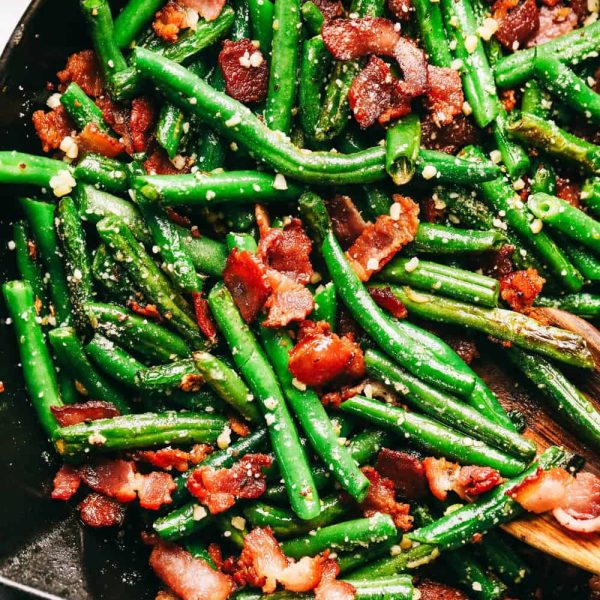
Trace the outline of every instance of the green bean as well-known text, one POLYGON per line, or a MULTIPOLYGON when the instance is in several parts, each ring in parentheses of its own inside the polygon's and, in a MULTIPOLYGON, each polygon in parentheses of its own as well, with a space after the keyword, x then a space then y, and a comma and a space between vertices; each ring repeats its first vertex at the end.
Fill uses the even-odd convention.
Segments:
POLYGON ((64 176, 64 174, 71 175, 71 168, 65 163, 61 161, 14 151, 0 151, 0 183, 5 184, 32 185, 44 188, 53 188, 53 178, 64 176))
POLYGON ((129 304, 132 299, 134 287, 126 274, 120 266, 116 263, 104 244, 100 244, 94 254, 91 267, 92 276, 99 285, 103 288, 110 300, 118 304, 125 305, 129 304))
POLYGON ((521 109, 523 113, 529 113, 542 118, 547 118, 549 111, 547 107, 547 101, 544 93, 539 83, 535 79, 531 79, 525 84, 521 104, 521 109))
POLYGON ((181 109, 167 102, 163 104, 160 112, 156 129, 156 140, 165 150, 169 158, 172 159, 177 155, 184 132, 185 115, 181 109))
POLYGON ((574 135, 558 127, 554 122, 526 113, 522 114, 511 119, 507 125, 507 129, 511 137, 538 148, 546 153, 573 163, 594 174, 600 174, 600 147, 574 135))
POLYGON ((235 18, 233 28, 230 34, 232 40, 237 41, 246 38, 250 38, 251 34, 250 17, 250 13, 248 3, 246 0, 232 0, 232 5, 235 12, 235 18))
POLYGON ((494 74, 497 85, 504 88, 517 87, 533 76, 535 57, 558 57, 564 64, 576 64, 597 52, 600 36, 600 23, 593 23, 587 26, 576 29, 571 32, 529 49, 524 49, 504 57, 495 65, 494 74))
POLYGON ((531 576, 531 569, 521 558, 501 532, 491 530, 486 533, 480 546, 480 549, 486 560, 488 567, 498 573, 502 579, 506 581, 511 585, 518 585, 531 576))
POLYGON ((149 391, 166 391, 181 388, 184 384, 186 377, 191 375, 196 376, 198 375, 193 359, 188 358, 145 368, 136 374, 136 384, 142 389, 149 391))
POLYGON ((187 230, 180 228, 179 230, 182 242, 186 248, 196 268, 207 275, 220 277, 225 267, 225 263, 227 258, 227 251, 225 245, 209 238, 205 236, 197 237, 193 237, 187 230))
POLYGON ((102 132, 110 133, 110 129, 104 120, 103 114, 101 110, 86 94, 76 82, 71 82, 61 97, 61 103, 80 130, 84 129, 89 124, 93 124, 102 132))
POLYGON ((58 239, 54 228, 55 216, 55 205, 23 198, 20 202, 28 221, 38 249, 40 253, 42 262, 46 271, 49 275, 48 279, 50 295, 58 324, 69 322, 73 311, 64 266, 60 256, 58 239))
POLYGON ((467 230, 429 223, 421 223, 413 241, 407 248, 417 253, 448 254, 480 253, 499 248, 502 244, 503 239, 501 233, 492 230, 488 231, 467 230))
POLYGON ((431 63, 439 67, 450 67, 452 60, 452 56, 449 49, 449 45, 445 31, 439 2, 435 2, 431 0, 412 0, 412 5, 414 9, 420 32, 423 46, 431 63))
POLYGON ((163 412, 126 415, 58 428, 53 435, 53 441, 60 456, 82 456, 93 451, 105 452, 168 445, 174 442, 178 444, 199 443, 214 443, 224 430, 227 422, 225 417, 201 415, 190 412, 163 412))
POLYGON ((141 32, 146 25, 151 21, 157 11, 165 4, 165 0, 129 0, 125 7, 116 18, 114 22, 114 29, 113 34, 116 44, 122 49, 128 48, 141 32))
POLYGON ((291 505, 295 513, 302 519, 316 518, 320 511, 318 493, 313 481, 309 466, 294 423, 288 410, 276 376, 263 353, 256 339, 241 317, 227 288, 219 282, 209 293, 208 302, 217 324, 230 348, 236 350, 232 357, 261 405, 267 424, 274 452, 286 486, 291 505))
POLYGON ((557 197, 542 193, 537 193, 530 196, 528 200, 528 206, 532 212, 546 224, 559 231, 566 236, 589 248, 597 254, 600 253, 600 223, 567 202, 557 197))
POLYGON ((310 316, 314 321, 326 321, 329 325, 332 331, 335 331, 337 316, 337 296, 334 284, 329 281, 321 290, 317 290, 314 296, 314 300, 315 306, 310 316))
POLYGON ((373 517, 352 520, 324 527, 315 531, 313 535, 308 535, 282 542, 281 547, 286 556, 299 559, 304 556, 313 556, 326 549, 341 550, 347 550, 357 546, 362 546, 383 541, 396 534, 396 528, 390 516, 382 513, 376 513, 373 517))
POLYGON ((261 51, 266 58, 271 50, 271 46, 273 31, 273 14, 274 8, 272 0, 248 0, 253 39, 257 40, 261 51))
POLYGON ((15 246, 17 269, 22 280, 31 286, 33 292, 36 305, 36 311, 39 312, 37 306, 38 300, 41 305, 40 308, 47 308, 46 287, 43 278, 40 266, 37 261, 37 248, 31 245, 29 228, 24 221, 16 221, 13 227, 13 238, 15 246))
POLYGON ((519 368, 522 372, 536 387, 560 416, 564 417, 571 429, 576 432, 579 437, 584 439, 596 449, 600 449, 600 414, 589 400, 549 361, 536 355, 532 355, 518 348, 513 348, 507 351, 512 364, 519 368))
POLYGON ((60 396, 56 373, 50 354, 44 340, 44 336, 37 318, 32 287, 27 283, 19 280, 3 283, 2 289, 8 312, 14 325, 25 384, 31 402, 36 410, 40 423, 50 438, 59 425, 51 411, 52 407, 60 407, 63 403, 60 396))
POLYGON ((399 120, 387 130, 386 137, 386 170, 396 185, 403 185, 409 182, 414 175, 416 168, 416 161, 418 157, 421 143, 421 131, 420 120, 417 115, 412 114, 406 116, 399 120))
POLYGON ((125 165, 117 160, 105 157, 101 155, 89 153, 80 160, 73 171, 76 180, 98 186, 108 192, 117 194, 126 192, 129 188, 129 177, 125 165))
POLYGON ((512 430, 507 429, 488 419, 474 409, 458 401, 451 396, 440 392, 416 379, 401 369, 379 352, 368 350, 365 354, 365 362, 368 374, 389 385, 418 410, 452 427, 486 443, 490 446, 498 448, 511 455, 525 459, 531 458, 535 453, 535 445, 512 430))
POLYGON ((468 590, 472 597, 484 600, 497 600, 506 596, 507 588, 493 573, 488 573, 476 559, 468 548, 464 548, 459 551, 447 552, 441 556, 462 588, 468 590))
POLYGON ((208 563, 210 567, 216 570, 216 566, 213 561, 206 547, 202 541, 196 540, 185 540, 187 541, 183 544, 186 550, 195 558, 201 559, 208 563))
POLYGON ((143 355, 154 361, 168 361, 178 357, 183 358, 188 357, 191 353, 190 349, 182 338, 161 326, 120 307, 111 304, 89 303, 86 307, 86 312, 93 328, 105 336, 132 351, 143 355))
POLYGON ((539 467, 546 470, 551 468, 565 466, 567 461, 567 456, 564 450, 555 446, 551 446, 542 453, 534 464, 521 474, 509 480, 475 502, 464 506, 429 524, 409 533, 408 538, 422 544, 437 545, 440 549, 449 550, 460 547, 471 541, 474 534, 481 534, 522 514, 525 510, 506 493, 512 489, 527 477, 533 475, 539 467))
POLYGON ((530 194, 534 194, 539 192, 543 192, 549 194, 554 195, 556 190, 556 175, 551 165, 546 164, 539 160, 535 166, 535 170, 533 178, 531 182, 530 194))
POLYGON ((587 280, 594 282, 600 280, 600 259, 587 249, 569 239, 562 236, 558 236, 559 243, 573 264, 587 280))
MULTIPOLYGON (((596 216, 600 218, 600 178, 588 178, 585 182, 582 188, 580 197, 584 206, 596 216)), ((552 191, 547 193, 553 193, 552 191)))
POLYGON ((324 21, 324 17, 323 15, 315 3, 309 0, 309 1, 303 3, 301 8, 302 18, 310 33, 315 36, 320 35, 324 21))
POLYGON ((517 179, 526 173, 530 167, 530 161, 529 157, 523 148, 509 137, 506 128, 508 116, 506 111, 501 105, 498 114, 494 120, 492 130, 496 145, 501 154, 503 164, 506 168, 507 173, 511 179, 517 179))
POLYGON ((492 163, 488 163, 481 168, 477 169, 469 168, 468 161, 464 161, 457 157, 446 153, 421 149, 416 162, 416 172, 423 180, 429 180, 435 178, 436 183, 444 183, 473 185, 479 182, 492 180, 501 175, 501 172, 498 166, 492 163))
POLYGON ((579 335, 556 327, 545 326, 525 315, 500 308, 486 308, 468 304, 415 291, 408 287, 388 286, 394 294, 405 304, 409 311, 420 317, 449 324, 459 324, 470 329, 474 329, 512 343, 527 350, 535 352, 574 366, 589 368, 593 366, 593 360, 585 342, 579 335))

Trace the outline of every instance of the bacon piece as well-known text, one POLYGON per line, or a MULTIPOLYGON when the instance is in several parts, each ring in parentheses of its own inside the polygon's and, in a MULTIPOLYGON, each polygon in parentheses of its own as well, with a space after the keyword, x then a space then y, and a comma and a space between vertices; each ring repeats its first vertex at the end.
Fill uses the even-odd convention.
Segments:
POLYGON ((537 513, 542 513, 563 505, 566 497, 567 487, 571 480, 571 476, 563 469, 559 468, 554 468, 547 471, 540 468, 535 473, 527 477, 521 482, 506 492, 506 494, 515 500, 527 511, 537 513))
POLYGON ((212 21, 218 18, 222 11, 225 4, 226 0, 178 0, 182 5, 198 12, 200 16, 204 18, 207 21, 212 21))
POLYGON ((570 179, 561 177, 557 177, 556 186, 556 196, 567 202, 578 209, 580 205, 581 187, 579 183, 570 179))
POLYGON ((153 153, 148 157, 144 163, 144 168, 149 175, 175 175, 190 172, 191 164, 187 159, 185 165, 182 169, 177 169, 169 159, 165 151, 161 148, 156 148, 153 153))
POLYGON ((169 0, 163 8, 156 13, 154 22, 152 24, 153 29, 157 36, 168 43, 177 43, 180 30, 189 27, 188 22, 188 15, 186 10, 177 2, 173 0, 169 0))
POLYGON ((342 2, 339 0, 314 0, 314 3, 320 11, 326 20, 337 18, 343 16, 344 12, 344 8, 342 2))
POLYGON ((417 499, 425 497, 427 493, 427 480, 425 474, 425 470, 421 461, 417 456, 404 452, 384 448, 379 452, 375 466, 376 470, 383 476, 391 480, 397 492, 403 497, 410 499, 417 499))
POLYGON ((414 239, 419 223, 419 205, 409 198, 395 193, 394 201, 400 205, 399 215, 397 219, 387 215, 380 215, 375 222, 368 225, 346 253, 354 269, 361 281, 368 281, 372 274, 377 272, 394 257, 397 252, 408 243, 414 239))
POLYGON ((276 589, 277 583, 281 583, 286 590, 297 592, 303 592, 315 589, 321 580, 326 557, 321 555, 314 557, 304 557, 297 562, 290 559, 285 556, 270 529, 262 528, 256 528, 244 537, 244 546, 238 561, 238 570, 234 576, 237 583, 242 584, 246 583, 261 588, 264 593, 271 593, 276 589))
POLYGON ((262 235, 258 247, 258 257, 268 268, 273 269, 300 284, 308 284, 314 272, 309 258, 313 243, 303 230, 301 219, 294 218, 284 229, 270 228, 266 234, 262 235))
POLYGON ((539 12, 539 20, 540 24, 536 34, 527 41, 527 47, 531 47, 542 44, 573 31, 578 26, 578 18, 576 13, 569 7, 565 7, 561 5, 558 5, 553 8, 542 6, 539 12))
POLYGON ((99 64, 94 50, 84 50, 69 56, 64 70, 58 72, 57 76, 61 84, 59 88, 62 93, 71 82, 76 82, 89 97, 96 98, 102 95, 104 91, 104 85, 99 64))
POLYGON ((110 527, 116 525, 120 526, 123 522, 125 517, 125 508, 121 503, 114 499, 98 493, 90 493, 77 507, 80 513, 80 517, 85 524, 94 528, 110 527))
POLYGON ((247 423, 243 421, 235 416, 229 414, 228 418, 228 422, 229 426, 234 433, 240 437, 247 437, 251 431, 247 423))
POLYGON ((493 489, 502 483, 502 479, 498 471, 489 467, 473 466, 464 466, 460 468, 458 480, 458 487, 461 491, 461 495, 471 497, 477 496, 493 489))
POLYGON ((401 21, 405 21, 409 20, 412 11, 412 7, 411 0, 387 0, 387 6, 390 11, 397 19, 401 21))
POLYGON ((446 585, 428 580, 424 580, 419 584, 418 589, 420 593, 420 600, 467 600, 470 598, 456 589, 446 585))
POLYGON ((218 57, 218 62, 225 80, 225 90, 228 95, 237 100, 244 103, 262 102, 266 97, 268 85, 269 71, 267 63, 259 49, 254 45, 250 39, 245 38, 237 41, 225 40, 218 57))
POLYGON ((93 462, 86 464, 79 468, 79 473, 83 482, 94 491, 107 496, 114 498, 120 502, 128 502, 133 501, 136 497, 136 476, 132 461, 131 462, 120 459, 113 460, 109 459, 98 459, 93 462))
POLYGON ((394 56, 395 49, 400 39, 400 35, 390 20, 378 17, 364 17, 353 19, 337 19, 325 22, 322 28, 322 38, 327 48, 334 57, 339 60, 354 60, 372 54, 387 56, 394 56))
POLYGON ((65 501, 71 499, 79 489, 81 482, 81 478, 76 468, 70 465, 65 464, 58 471, 54 478, 53 485, 53 490, 51 494, 51 498, 65 501))
POLYGON ((495 35, 499 42, 504 46, 513 51, 523 46, 538 30, 540 26, 540 13, 535 0, 526 0, 515 8, 507 13, 500 21, 495 35))
POLYGON ((524 270, 511 272, 500 280, 500 291, 502 299, 510 305, 513 310, 522 312, 531 307, 536 298, 542 290, 545 280, 538 273, 536 269, 530 268, 524 270))
POLYGON ((176 211, 171 207, 166 207, 166 214, 170 221, 178 225, 187 229, 193 229, 192 223, 189 217, 180 213, 176 211))
POLYGON ((169 470, 174 469, 181 472, 188 470, 191 459, 190 453, 176 448, 167 447, 154 451, 149 450, 143 451, 138 451, 133 454, 134 460, 142 461, 152 465, 161 469, 169 470))
POLYGON ((267 278, 266 269, 256 256, 246 251, 240 251, 235 248, 229 254, 223 274, 223 280, 229 291, 245 322, 250 323, 254 321, 265 304, 271 293, 271 287, 267 278))
POLYGON ((151 138, 155 122, 156 112, 153 104, 147 97, 141 97, 133 100, 131 109, 130 126, 134 150, 139 153, 147 151, 151 138))
POLYGON ((580 533, 592 533, 600 531, 600 479, 592 473, 578 473, 568 486, 568 491, 565 499, 561 505, 553 510, 553 514, 560 524, 572 531, 580 533))
POLYGON ((428 107, 434 122, 438 127, 442 127, 452 122, 456 116, 462 114, 464 99, 461 79, 459 73, 455 69, 437 67, 428 65, 428 73, 429 89, 427 93, 428 107))
POLYGON ((96 99, 96 105, 101 109, 105 122, 120 136, 120 140, 123 144, 127 153, 131 155, 134 151, 133 139, 130 128, 131 111, 127 107, 113 102, 109 95, 104 95, 96 99))
POLYGON ((347 248, 356 240, 365 228, 367 224, 362 217, 358 209, 349 196, 337 195, 331 199, 326 201, 327 210, 331 219, 334 233, 343 248, 347 248))
POLYGON ((483 260, 480 262, 484 274, 488 275, 497 279, 501 279, 510 274, 513 270, 512 256, 515 250, 515 247, 509 244, 504 244, 499 250, 489 252, 482 256, 483 260))
POLYGON ((321 579, 315 591, 315 600, 354 600, 356 589, 349 583, 336 580, 340 570, 336 561, 329 559, 323 564, 323 571, 321 579))
POLYGON ((51 409, 53 415, 61 427, 108 418, 110 418, 121 415, 119 411, 112 403, 103 401, 89 401, 84 403, 78 403, 61 406, 52 406, 51 409))
POLYGON ((139 475, 137 478, 137 489, 140 507, 151 510, 157 510, 163 505, 172 503, 171 494, 177 487, 171 475, 165 472, 159 471, 154 471, 146 475, 139 475))
POLYGON ((377 470, 370 466, 366 466, 361 469, 364 475, 369 479, 370 483, 367 496, 361 503, 361 508, 365 517, 369 517, 379 512, 387 514, 391 516, 397 528, 403 531, 409 531, 413 525, 413 518, 409 515, 410 505, 397 502, 395 498, 395 489, 392 481, 380 475, 377 470))
POLYGON ((410 98, 418 96, 427 92, 429 87, 428 76, 428 67, 425 54, 412 40, 404 37, 400 37, 394 49, 393 55, 397 62, 402 72, 404 79, 399 82, 399 89, 403 95, 410 98))
POLYGON ((64 138, 71 135, 75 128, 68 114, 62 105, 48 112, 41 110, 35 111, 32 116, 32 119, 35 130, 42 143, 42 149, 46 153, 59 148, 64 138))
POLYGON ((180 546, 159 541, 153 548, 150 558, 150 565, 157 576, 183 600, 226 600, 233 589, 233 583, 229 577, 211 568, 206 561, 194 557, 180 546))
POLYGON ((100 154, 109 158, 115 158, 126 151, 125 146, 118 140, 105 132, 100 130, 94 123, 88 123, 83 130, 78 136, 78 141, 81 148, 86 151, 100 154))
POLYGON ((317 323, 310 321, 304 321, 301 326, 298 337, 299 341, 290 353, 289 370, 295 378, 307 385, 319 387, 331 382, 343 376, 352 379, 363 376, 365 371, 364 360, 361 348, 355 343, 350 335, 341 337, 331 331, 329 325, 323 321, 317 323))
POLYGON ((272 291, 264 306, 268 309, 268 316, 262 324, 266 327, 283 327, 294 321, 302 321, 314 310, 314 300, 309 290, 295 281, 273 269, 268 269, 267 276, 272 291))
POLYGON ((454 118, 452 122, 441 128, 436 125, 431 115, 427 115, 421 122, 422 138, 422 143, 425 148, 453 154, 459 149, 470 144, 477 144, 480 136, 478 130, 471 121, 463 115, 459 115, 454 118))
POLYGON ((271 228, 270 223, 271 223, 270 218, 268 212, 264 206, 260 203, 256 203, 254 208, 255 218, 259 233, 261 237, 266 235, 271 228))
POLYGON ((187 483, 187 488, 193 496, 208 507, 211 514, 217 514, 225 511, 234 506, 237 499, 252 499, 259 498, 266 490, 266 480, 263 468, 269 468, 273 460, 270 456, 262 454, 247 454, 231 468, 225 468, 216 470, 211 467, 201 467, 192 472, 187 483))
POLYGON ((200 463, 208 457, 213 451, 213 447, 207 444, 195 444, 192 448, 190 452, 190 462, 195 465, 200 463))
POLYGON ((394 295, 389 287, 369 289, 369 293, 378 306, 379 306, 394 316, 395 318, 402 319, 406 318, 408 314, 407 310, 404 304, 394 295))
POLYGON ((140 305, 137 301, 133 300, 129 300, 126 305, 135 313, 145 318, 148 318, 161 323, 163 319, 155 304, 147 304, 144 306, 140 305))
POLYGON ((207 300, 204 297, 201 292, 193 292, 191 295, 195 313, 196 321, 200 330, 212 343, 216 343, 217 339, 217 331, 216 326, 212 318, 207 300))

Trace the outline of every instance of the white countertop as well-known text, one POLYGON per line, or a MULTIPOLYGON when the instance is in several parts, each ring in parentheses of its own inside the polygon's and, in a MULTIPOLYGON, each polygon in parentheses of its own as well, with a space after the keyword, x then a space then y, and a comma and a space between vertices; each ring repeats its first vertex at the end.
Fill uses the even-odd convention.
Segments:
POLYGON ((18 23, 22 15, 29 4, 29 0, 0 0, 0 53, 4 48, 14 29, 18 23))

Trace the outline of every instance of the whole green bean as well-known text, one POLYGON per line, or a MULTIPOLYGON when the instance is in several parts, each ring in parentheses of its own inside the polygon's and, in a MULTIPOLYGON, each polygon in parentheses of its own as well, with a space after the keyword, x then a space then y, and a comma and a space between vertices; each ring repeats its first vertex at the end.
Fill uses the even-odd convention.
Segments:
POLYGON ((581 293, 557 297, 539 296, 536 300, 535 305, 544 307, 557 308, 588 319, 593 319, 600 316, 600 296, 596 294, 586 293, 581 293))
POLYGON ((83 129, 89 124, 93 124, 101 131, 109 133, 110 129, 104 120, 103 114, 100 108, 86 94, 76 82, 71 82, 59 100, 79 129, 83 129))
POLYGON ((89 153, 85 155, 78 163, 73 172, 76 180, 98 186, 108 192, 117 194, 126 192, 129 188, 129 175, 125 165, 118 160, 105 157, 101 155, 89 153))
POLYGON ((506 130, 508 116, 506 111, 501 105, 498 114, 494 120, 492 130, 496 145, 501 154, 503 164, 506 168, 507 173, 511 179, 517 179, 526 173, 530 167, 530 160, 528 155, 522 147, 510 138, 506 130))
POLYGON ((56 177, 67 176, 71 176, 71 168, 65 163, 61 161, 39 156, 13 151, 0 151, 0 183, 5 184, 32 185, 44 188, 53 188, 52 180, 56 177))
POLYGON ((248 0, 248 4, 250 12, 250 16, 253 39, 259 41, 259 47, 264 56, 267 57, 271 51, 271 47, 273 31, 273 16, 274 8, 272 0, 248 0))
POLYGON ((128 48, 141 32, 146 25, 151 21, 157 11, 165 4, 165 0, 129 0, 114 22, 114 29, 113 34, 115 41, 119 48, 124 49, 128 48))
POLYGON ((40 266, 37 260, 37 248, 32 249, 29 229, 27 225, 24 221, 16 221, 13 227, 13 239, 15 243, 15 248, 17 268, 21 279, 31 286, 36 301, 41 303, 41 309, 48 309, 47 305, 46 288, 40 266))
POLYGON ((403 185, 409 182, 412 178, 416 169, 416 161, 418 157, 421 143, 421 131, 420 120, 417 115, 412 114, 406 116, 399 120, 387 130, 386 137, 386 170, 396 185, 403 185))

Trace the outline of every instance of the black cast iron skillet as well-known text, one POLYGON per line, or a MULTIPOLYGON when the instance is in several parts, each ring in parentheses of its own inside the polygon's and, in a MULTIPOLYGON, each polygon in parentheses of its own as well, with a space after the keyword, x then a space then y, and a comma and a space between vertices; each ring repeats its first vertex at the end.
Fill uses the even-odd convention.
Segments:
MULTIPOLYGON (((139 524, 132 522, 123 533, 95 531, 82 528, 70 504, 51 500, 52 478, 58 467, 52 448, 45 440, 25 393, 17 357, 13 330, 4 323, 7 311, 2 303, 0 307, 0 378, 6 390, 0 397, 0 599, 5 600, 46 593, 70 600, 124 600, 154 598, 157 585, 147 566, 148 550, 139 542, 139 524), (14 591, 16 585, 29 586, 29 592, 14 591)), ((0 149, 16 149, 40 154, 40 145, 31 126, 31 113, 43 107, 49 94, 45 83, 56 80, 56 72, 61 69, 72 52, 89 47, 77 0, 33 0, 0 60, 0 149)), ((0 278, 2 282, 16 277, 14 259, 6 246, 11 237, 11 223, 19 216, 16 199, 20 190, 7 186, 0 186, 0 278)))

